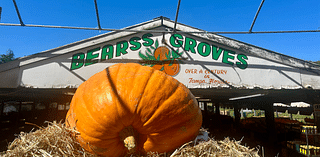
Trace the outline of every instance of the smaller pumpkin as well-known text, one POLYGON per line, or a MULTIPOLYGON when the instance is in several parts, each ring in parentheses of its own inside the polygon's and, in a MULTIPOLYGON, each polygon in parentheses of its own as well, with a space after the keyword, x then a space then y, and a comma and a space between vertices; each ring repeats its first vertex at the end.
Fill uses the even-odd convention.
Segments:
POLYGON ((149 151, 162 153, 170 151, 195 138, 197 135, 202 123, 202 116, 196 100, 192 93, 182 84, 172 77, 164 73, 153 68, 132 63, 126 64, 116 64, 96 74, 80 85, 73 97, 70 107, 66 117, 66 123, 68 127, 75 128, 80 134, 76 137, 82 147, 89 151, 100 155, 109 156, 122 156, 129 152, 124 143, 128 137, 133 137, 135 148, 131 150, 142 155, 149 151))

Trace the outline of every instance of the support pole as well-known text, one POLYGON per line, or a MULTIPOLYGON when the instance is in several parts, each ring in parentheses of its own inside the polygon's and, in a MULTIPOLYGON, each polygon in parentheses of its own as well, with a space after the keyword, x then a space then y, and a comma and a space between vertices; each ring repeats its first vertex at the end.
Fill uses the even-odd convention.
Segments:
POLYGON ((4 102, 1 101, 0 104, 0 118, 3 114, 4 106, 4 102))
POLYGON ((204 126, 207 127, 209 126, 208 122, 209 123, 208 111, 207 102, 203 102, 204 104, 204 113, 203 117, 204 115, 203 123, 204 121, 204 126))
POLYGON ((313 114, 314 118, 315 125, 317 126, 317 133, 320 133, 320 104, 313 104, 314 110, 313 114))
POLYGON ((2 7, 0 7, 0 20, 1 22, 1 17, 2 7))
POLYGON ((204 104, 204 111, 206 115, 208 111, 208 109, 207 105, 208 107, 207 102, 203 102, 204 104))
POLYGON ((97 21, 99 30, 103 29, 101 28, 99 16, 98 9, 97 1, 95 0, 94 0, 96 13, 97 21))
POLYGON ((20 13, 18 9, 18 7, 15 0, 13 0, 14 5, 19 19, 20 23, 21 26, 25 26, 25 25, 22 20, 20 13))
MULTIPOLYGON (((220 102, 216 102, 215 105, 215 113, 218 115, 220 115, 220 102)), ((213 103, 213 102, 212 101, 212 103, 213 103)))
POLYGON ((276 135, 277 136, 275 128, 275 124, 274 113, 273 103, 268 101, 263 101, 262 104, 264 107, 265 113, 265 117, 267 129, 267 132, 269 137, 269 141, 272 145, 277 139, 276 135))
POLYGON ((256 20, 260 11, 265 0, 262 0, 258 9, 255 16, 253 21, 249 30, 249 33, 252 33, 252 30, 256 20))
POLYGON ((174 26, 173 33, 177 32, 176 31, 176 28, 178 16, 180 5, 181 0, 179 0, 178 3, 176 14, 174 26))
POLYGON ((20 122, 20 120, 22 116, 21 117, 22 113, 21 115, 22 109, 22 102, 20 99, 19 103, 19 107, 17 117, 15 120, 16 120, 15 124, 15 128, 18 129, 21 127, 20 122))
POLYGON ((233 107, 234 105, 234 110, 235 122, 235 126, 238 127, 240 123, 240 111, 239 104, 234 104, 233 107))

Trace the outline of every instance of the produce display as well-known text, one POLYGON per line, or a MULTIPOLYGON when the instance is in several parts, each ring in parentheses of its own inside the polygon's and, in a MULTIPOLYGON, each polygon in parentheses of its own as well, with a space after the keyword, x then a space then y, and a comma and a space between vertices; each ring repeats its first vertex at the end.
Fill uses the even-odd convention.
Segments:
POLYGON ((191 141, 197 136, 202 123, 202 115, 195 98, 189 89, 172 77, 164 73, 153 68, 133 63, 115 64, 96 74, 80 85, 73 97, 70 107, 66 117, 66 123, 67 127, 77 130, 79 133, 75 135, 80 145, 88 151, 101 155, 110 156, 122 156, 128 153, 129 150, 124 142, 128 137, 133 138, 135 145, 134 152, 140 154, 145 154, 148 152, 157 152, 159 153, 172 151, 187 142, 191 141))

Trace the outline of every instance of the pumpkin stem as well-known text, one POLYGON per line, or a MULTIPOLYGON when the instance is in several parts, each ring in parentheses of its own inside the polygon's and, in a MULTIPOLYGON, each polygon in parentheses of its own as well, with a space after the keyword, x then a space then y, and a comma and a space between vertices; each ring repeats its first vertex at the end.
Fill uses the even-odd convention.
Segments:
POLYGON ((119 132, 120 140, 123 141, 124 145, 128 150, 129 154, 131 154, 135 153, 137 149, 137 145, 138 133, 131 125, 124 128, 124 129, 119 132))

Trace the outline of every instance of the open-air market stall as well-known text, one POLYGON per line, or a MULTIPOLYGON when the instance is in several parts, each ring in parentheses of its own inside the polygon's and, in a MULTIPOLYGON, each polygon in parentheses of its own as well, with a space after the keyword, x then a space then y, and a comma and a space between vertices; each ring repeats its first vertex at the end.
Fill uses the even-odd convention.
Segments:
MULTIPOLYGON (((116 63, 137 63, 160 70, 180 81, 191 90, 194 95, 202 102, 212 102, 218 111, 219 106, 233 107, 239 112, 235 112, 236 122, 240 119, 239 109, 243 108, 254 109, 263 109, 266 113, 266 120, 268 132, 272 135, 274 131, 274 114, 273 103, 308 102, 312 105, 320 103, 319 93, 320 85, 320 66, 313 63, 288 56, 216 34, 206 33, 202 30, 179 23, 176 26, 176 31, 172 32, 175 22, 163 17, 159 17, 149 21, 125 28, 121 31, 114 31, 53 49, 28 56, 0 65, 0 90, 1 116, 5 116, 10 111, 19 117, 17 123, 28 121, 22 115, 37 109, 37 112, 30 113, 33 119, 42 119, 46 116, 56 117, 60 114, 64 114, 73 95, 79 85, 93 75, 116 63), (22 107, 30 102, 30 110, 22 107), (10 102, 16 106, 15 110, 9 107, 10 102)), ((9 126, 13 124, 2 123, 9 126)))

